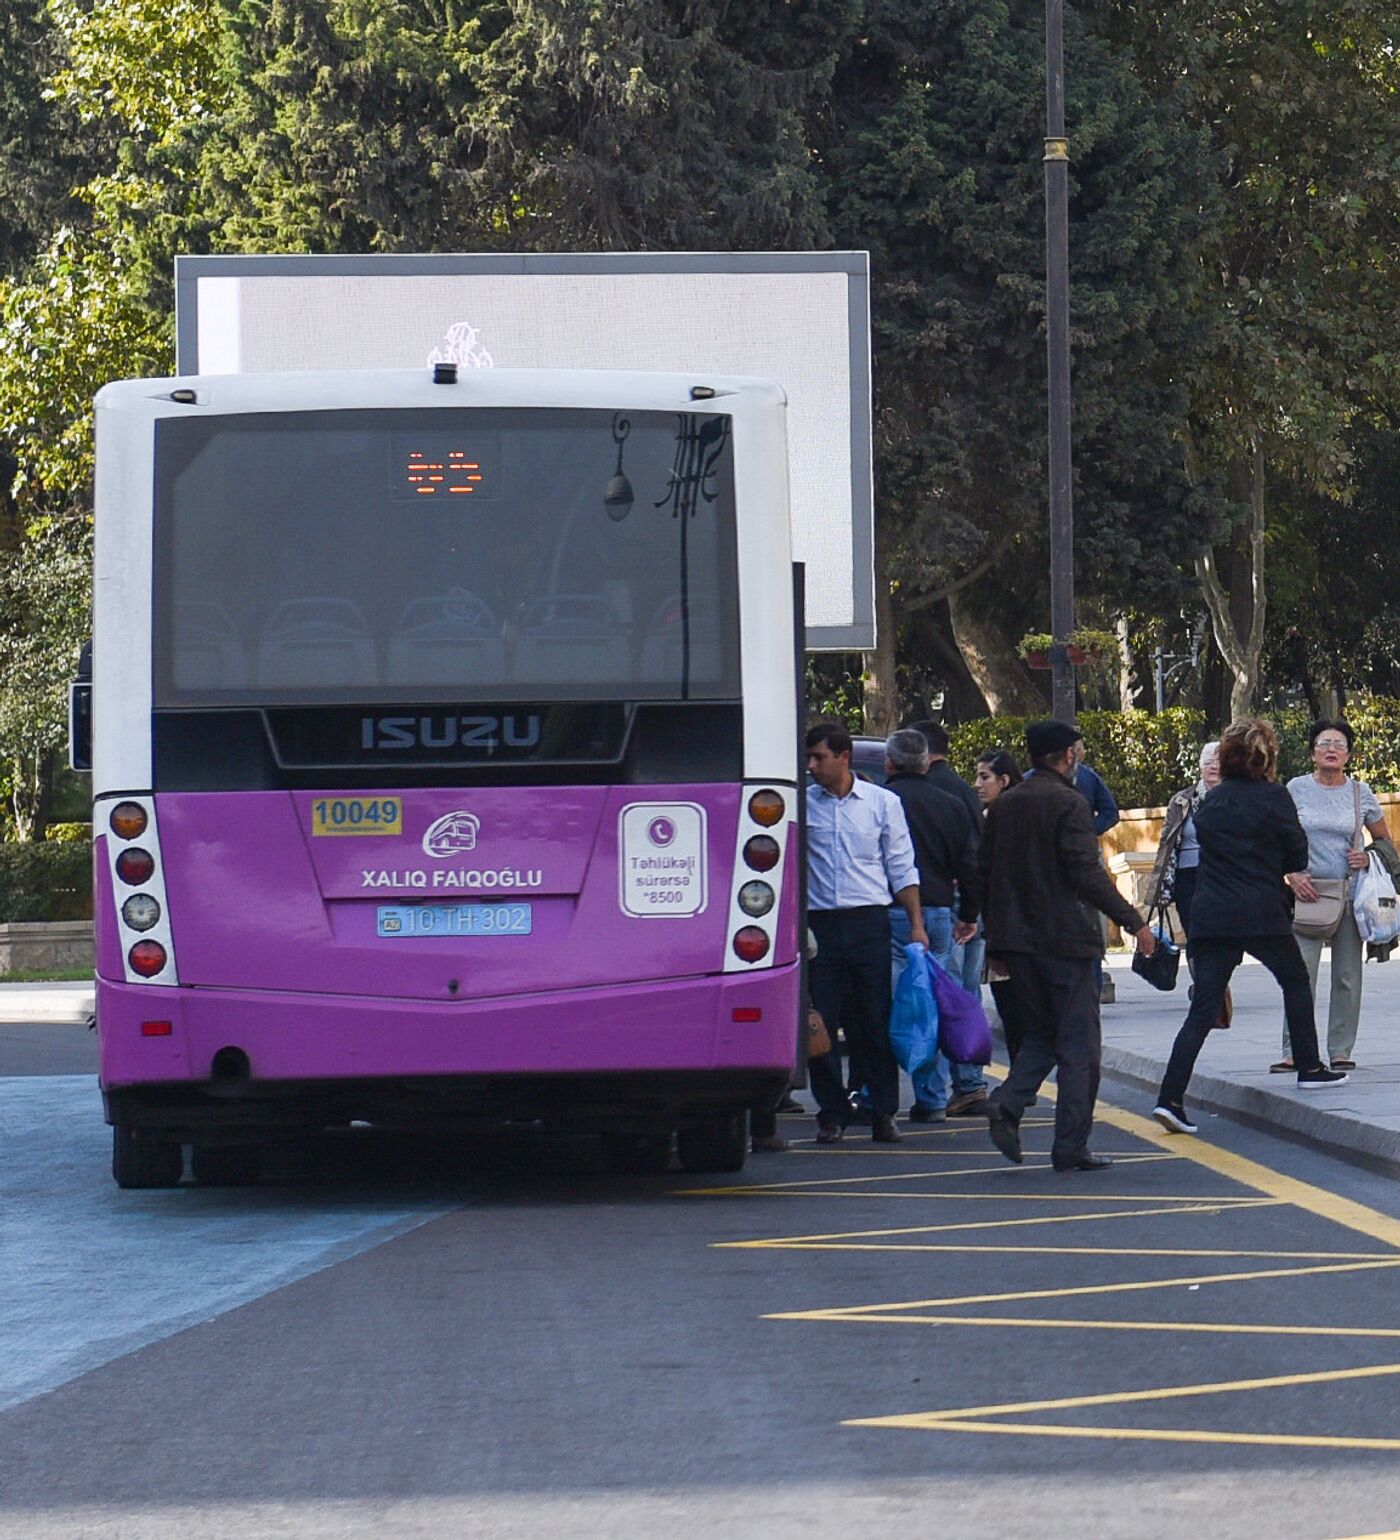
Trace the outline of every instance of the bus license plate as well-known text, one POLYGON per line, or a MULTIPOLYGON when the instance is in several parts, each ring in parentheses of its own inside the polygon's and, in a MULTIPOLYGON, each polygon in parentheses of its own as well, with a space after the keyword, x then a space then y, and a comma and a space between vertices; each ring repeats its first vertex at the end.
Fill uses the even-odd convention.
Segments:
POLYGON ((377 934, 382 937, 467 937, 513 935, 528 935, 532 933, 532 905, 525 903, 381 906, 378 910, 377 934))

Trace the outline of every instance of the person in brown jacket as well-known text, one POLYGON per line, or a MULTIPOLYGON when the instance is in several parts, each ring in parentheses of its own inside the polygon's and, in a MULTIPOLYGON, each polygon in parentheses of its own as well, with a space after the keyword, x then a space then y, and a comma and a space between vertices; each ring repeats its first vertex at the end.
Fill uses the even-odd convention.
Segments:
POLYGON ((1099 1004, 1093 967, 1103 954, 1101 925, 1093 909, 1108 915, 1149 956, 1157 941, 1141 915, 1122 897, 1103 868, 1089 804, 1075 788, 1070 752, 1081 732, 1070 724, 1054 720, 1029 723, 1025 742, 1035 774, 1002 794, 988 808, 979 861, 983 880, 987 951, 992 977, 1004 977, 1023 1038, 1006 1080, 988 1101, 989 1130, 994 1145, 1014 1163, 1022 1162, 1019 1120, 1053 1066, 1057 1071, 1058 1092, 1052 1162, 1058 1171, 1102 1169, 1112 1162, 1091 1152, 1088 1145, 1100 1075, 1101 1046, 1099 1004))

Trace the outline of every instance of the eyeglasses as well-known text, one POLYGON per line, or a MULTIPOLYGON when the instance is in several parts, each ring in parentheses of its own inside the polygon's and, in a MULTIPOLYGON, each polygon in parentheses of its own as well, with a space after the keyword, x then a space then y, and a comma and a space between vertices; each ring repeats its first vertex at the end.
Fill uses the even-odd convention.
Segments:
POLYGON ((1334 750, 1347 751, 1349 747, 1345 740, 1335 739, 1317 739, 1313 748, 1320 750, 1334 750))

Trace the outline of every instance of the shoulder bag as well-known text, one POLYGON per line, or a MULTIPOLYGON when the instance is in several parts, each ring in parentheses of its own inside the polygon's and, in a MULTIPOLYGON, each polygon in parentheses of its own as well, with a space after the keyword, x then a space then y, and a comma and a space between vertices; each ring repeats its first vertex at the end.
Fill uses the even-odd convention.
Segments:
MULTIPOLYGON (((1310 939, 1330 940, 1338 930, 1345 910, 1351 877, 1337 879, 1313 878, 1312 885, 1319 896, 1314 900, 1295 899, 1293 930, 1297 936, 1310 939)), ((1355 808, 1355 821, 1352 848, 1362 849, 1362 823, 1360 785, 1352 778, 1355 808)))
POLYGON ((1135 952, 1132 961, 1132 970, 1155 988, 1169 992, 1176 986, 1181 954, 1180 949, 1172 939, 1165 906, 1161 906, 1157 923, 1153 928, 1158 942, 1150 957, 1140 952, 1135 952))

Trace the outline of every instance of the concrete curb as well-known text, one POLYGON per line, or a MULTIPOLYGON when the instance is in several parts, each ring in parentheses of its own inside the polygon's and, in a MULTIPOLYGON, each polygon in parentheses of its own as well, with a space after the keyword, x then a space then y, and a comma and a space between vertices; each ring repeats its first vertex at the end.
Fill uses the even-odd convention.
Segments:
POLYGON ((0 1025, 86 1025, 95 1008, 95 991, 92 985, 74 984, 69 986, 36 984, 0 985, 0 1025))
MULTIPOLYGON (((1352 1162, 1400 1171, 1400 1130, 1382 1127, 1343 1111, 1328 1110, 1322 1101, 1334 1092, 1285 1094, 1197 1070, 1193 1074, 1187 1098, 1191 1107, 1203 1109, 1291 1137, 1352 1162)), ((1103 1073, 1135 1086, 1155 1098, 1165 1066, 1161 1061, 1139 1053, 1105 1044, 1102 1051, 1103 1073)), ((1142 1109, 1150 1117, 1151 1106, 1142 1109)))

